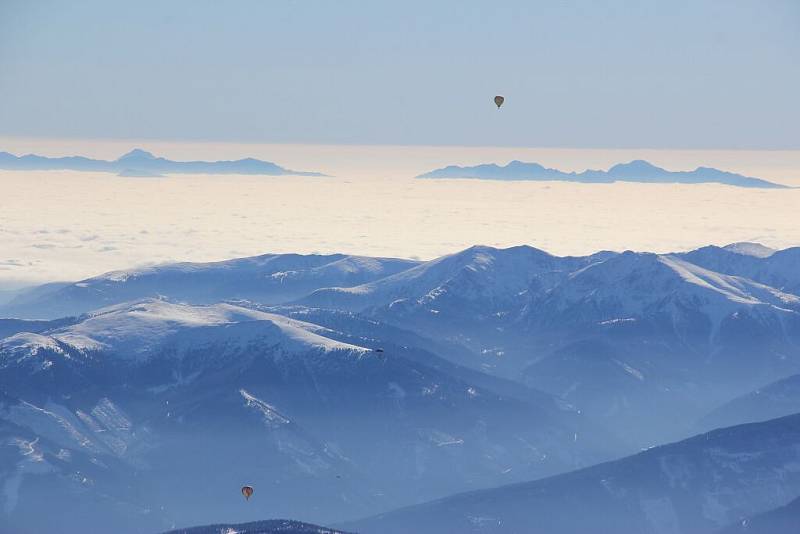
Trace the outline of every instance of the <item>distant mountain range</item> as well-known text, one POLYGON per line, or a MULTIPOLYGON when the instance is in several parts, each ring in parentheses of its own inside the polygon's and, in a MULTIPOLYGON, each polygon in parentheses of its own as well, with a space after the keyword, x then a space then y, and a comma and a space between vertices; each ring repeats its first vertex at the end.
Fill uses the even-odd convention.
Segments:
POLYGON ((582 183, 610 183, 618 181, 644 183, 672 183, 689 184, 716 183, 740 187, 759 188, 787 188, 787 186, 757 178, 749 177, 708 167, 699 167, 692 171, 669 171, 642 160, 637 160, 627 163, 623 163, 612 166, 609 170, 587 170, 579 173, 562 171, 557 169, 547 168, 537 163, 513 161, 504 166, 489 164, 465 167, 457 166, 450 166, 428 172, 417 177, 425 179, 458 178, 510 181, 562 181, 582 183))
POLYGON ((228 174, 325 176, 321 173, 289 170, 274 163, 251 158, 229 161, 173 161, 137 148, 115 160, 111 161, 92 159, 80 156, 58 157, 53 158, 31 154, 22 156, 17 156, 7 152, 0 152, 0 169, 9 170, 68 170, 92 172, 108 172, 130 177, 155 177, 165 174, 228 174))

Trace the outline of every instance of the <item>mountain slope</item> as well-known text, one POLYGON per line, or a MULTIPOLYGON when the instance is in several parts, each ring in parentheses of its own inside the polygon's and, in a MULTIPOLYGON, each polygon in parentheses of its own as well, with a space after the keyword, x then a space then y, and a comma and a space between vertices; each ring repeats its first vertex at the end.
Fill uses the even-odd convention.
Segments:
MULTIPOLYGON (((238 488, 246 482, 258 487, 276 513, 326 522, 386 509, 393 503, 410 503, 460 490, 560 472, 601 459, 608 439, 581 424, 574 411, 544 394, 531 394, 523 400, 505 397, 489 389, 492 383, 469 382, 470 373, 458 373, 431 353, 386 349, 383 353, 340 339, 327 327, 229 304, 193 306, 146 299, 98 310, 76 323, 40 333, 19 333, 0 341, 0 387, 21 402, 0 413, 0 418, 71 450, 110 457, 138 470, 133 487, 147 495, 149 506, 162 506, 161 518, 181 524, 204 523, 235 513, 243 519, 258 519, 259 508, 241 509, 238 488), (185 492, 174 492, 175 487, 192 488, 185 492)), ((126 519, 133 532, 138 522, 126 519)), ((34 498, 25 492, 18 501, 34 498)))
POLYGON ((800 374, 796 374, 761 387, 753 391, 729 401, 714 410, 699 421, 697 427, 703 429, 707 429, 766 420, 795 413, 800 413, 800 374))
MULTIPOLYGON (((800 294, 800 247, 795 247, 782 250, 764 253, 763 249, 759 249, 760 254, 742 253, 742 248, 729 245, 725 247, 707 246, 678 256, 694 264, 720 273, 744 277, 789 293, 800 294)), ((749 250, 752 251, 752 245, 749 250)))
MULTIPOLYGON (((685 436, 692 416, 700 418, 709 408, 766 382, 800 371, 800 300, 798 296, 742 276, 720 273, 688 261, 687 255, 660 255, 645 253, 601 253, 581 258, 559 258, 529 247, 502 249, 474 247, 359 286, 320 289, 297 301, 301 305, 336 310, 346 310, 457 349, 440 352, 457 363, 517 381, 558 396, 624 436, 632 425, 638 428, 636 447, 685 436)), ((797 265, 785 251, 752 254, 753 246, 719 250, 725 255, 750 261, 776 261, 788 275, 797 265)))
POLYGON ((522 373, 527 385, 559 395, 566 401, 589 410, 590 414, 625 432, 625 428, 635 427, 644 447, 682 434, 689 414, 703 415, 709 407, 764 383, 797 371, 800 361, 800 298, 740 277, 724 275, 704 269, 675 256, 627 252, 577 271, 547 292, 532 297, 520 317, 530 335, 531 361, 522 373))
POLYGON ((767 258, 776 252, 776 249, 771 248, 759 243, 753 242, 738 242, 727 245, 723 248, 728 251, 737 253, 741 255, 750 256, 761 258, 767 258))
POLYGON ((75 283, 44 289, 34 288, 31 292, 22 294, 0 308, 0 314, 8 316, 38 318, 52 318, 79 314, 112 304, 142 298, 162 296, 191 303, 203 304, 232 299, 243 299, 272 304, 284 302, 298 298, 318 288, 336 285, 356 285, 390 275, 418 265, 413 260, 337 255, 268 254, 259 256, 207 263, 177 263, 112 272, 75 283))
POLYGON ((525 386, 519 382, 506 379, 478 371, 458 361, 470 360, 471 356, 462 346, 450 344, 442 339, 424 337, 412 332, 351 312, 300 307, 276 307, 281 313, 293 318, 311 322, 330 329, 326 336, 345 342, 384 350, 444 372, 450 376, 457 377, 467 382, 484 387, 501 395, 525 401, 532 401, 538 404, 551 404, 561 410, 579 411, 562 403, 555 397, 525 386), (440 356, 446 355, 447 359, 440 356))
POLYGON ((49 330, 72 323, 74 319, 65 318, 49 321, 43 321, 16 319, 4 319, 0 318, 0 339, 13 335, 20 332, 30 332, 34 333, 49 330))
POLYGON ((800 525, 800 498, 797 498, 788 504, 779 508, 774 509, 740 521, 735 524, 720 531, 719 534, 735 534, 740 533, 763 534, 796 534, 800 525))
MULTIPOLYGON (((438 339, 445 339, 462 345, 478 356, 470 361, 458 362, 487 370, 503 365, 513 357, 497 358, 494 347, 509 346, 512 353, 517 343, 524 345, 527 341, 518 339, 519 330, 507 327, 526 301, 528 293, 546 291, 573 271, 615 254, 604 252, 585 257, 558 257, 528 246, 499 249, 482 246, 475 246, 463 251, 427 262, 397 274, 351 288, 336 287, 318 290, 296 302, 307 306, 356 311, 387 323, 438 339)), ((494 369, 497 374, 511 376, 511 371, 494 369)))
POLYGON ((389 534, 396 532, 437 533, 472 532, 574 534, 582 532, 613 532, 618 534, 707 533, 746 516, 759 513, 783 504, 800 493, 800 414, 766 422, 722 429, 675 443, 654 448, 636 455, 562 475, 531 482, 462 494, 343 525, 358 532, 389 534))
POLYGON ((571 271, 595 261, 597 257, 606 257, 613 253, 601 253, 597 255, 579 258, 554 256, 533 247, 523 246, 500 249, 484 246, 473 246, 463 251, 420 264, 402 272, 368 283, 353 287, 320 289, 305 299, 300 303, 334 308, 362 310, 370 307, 388 305, 399 299, 408 300, 424 298, 429 301, 438 299, 445 292, 456 293, 460 298, 474 300, 489 298, 499 302, 511 299, 527 288, 533 277, 547 273, 571 271))
MULTIPOLYGON (((168 525, 159 508, 150 501, 143 488, 133 482, 137 480, 138 468, 110 453, 106 446, 94 447, 101 443, 113 444, 120 434, 114 433, 92 442, 90 446, 75 446, 87 436, 75 430, 74 422, 78 417, 69 418, 31 404, 0 391, 0 516, 0 530, 17 534, 33 534, 41 532, 62 532, 66 534, 85 532, 86 518, 91 517, 93 530, 109 532, 118 531, 119 524, 132 523, 147 531, 157 531, 168 525), (42 502, 47 502, 47 513, 42 513, 42 502), (65 439, 73 445, 64 446, 65 439)), ((111 431, 115 426, 99 412, 92 415, 84 414, 100 430, 111 431)))

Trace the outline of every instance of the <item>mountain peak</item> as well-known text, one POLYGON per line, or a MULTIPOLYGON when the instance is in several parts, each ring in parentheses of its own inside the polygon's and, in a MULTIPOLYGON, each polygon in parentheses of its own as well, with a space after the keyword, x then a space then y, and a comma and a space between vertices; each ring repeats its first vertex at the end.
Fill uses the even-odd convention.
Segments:
POLYGON ((659 175, 667 171, 650 163, 644 160, 634 160, 627 163, 622 163, 615 165, 609 169, 608 174, 614 177, 633 177, 634 175, 637 177, 642 178, 654 175, 659 175))
POLYGON ((533 162, 524 162, 517 160, 511 160, 504 168, 513 169, 538 170, 543 170, 546 168, 539 163, 533 162))
POLYGON ((144 150, 139 148, 134 148, 134 149, 120 157, 117 161, 146 160, 152 160, 156 159, 156 156, 150 152, 144 150))
POLYGON ((738 242, 727 245, 723 248, 728 251, 747 256, 751 256, 759 258, 767 258, 777 251, 760 243, 752 242, 738 242))
POLYGON ((612 168, 621 168, 642 169, 646 169, 659 168, 651 163, 645 160, 640 159, 636 159, 631 161, 627 163, 620 163, 613 166, 612 168))

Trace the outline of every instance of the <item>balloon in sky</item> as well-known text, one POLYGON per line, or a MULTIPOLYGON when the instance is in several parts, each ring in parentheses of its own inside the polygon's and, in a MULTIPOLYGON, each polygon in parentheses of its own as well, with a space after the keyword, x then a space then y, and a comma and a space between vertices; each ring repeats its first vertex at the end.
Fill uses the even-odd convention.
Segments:
POLYGON ((254 491, 252 487, 250 486, 243 486, 241 490, 241 492, 246 499, 247 501, 250 498, 254 491))
POLYGON ((498 95, 494 97, 494 102, 496 105, 498 109, 503 105, 504 101, 505 100, 503 96, 498 95))

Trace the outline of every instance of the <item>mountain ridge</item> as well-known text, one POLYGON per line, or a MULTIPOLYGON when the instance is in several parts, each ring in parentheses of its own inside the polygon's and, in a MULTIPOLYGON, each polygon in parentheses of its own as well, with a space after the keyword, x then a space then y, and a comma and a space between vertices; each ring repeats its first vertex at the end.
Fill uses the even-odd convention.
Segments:
POLYGON ((280 304, 303 296, 317 288, 341 285, 356 285, 405 270, 421 263, 414 260, 358 256, 341 254, 317 255, 289 254, 269 254, 212 262, 182 262, 113 271, 72 283, 43 284, 18 293, 0 307, 0 316, 51 318, 76 315, 117 303, 148 297, 164 297, 196 304, 214 303, 223 300, 241 299, 280 304), (46 302, 46 311, 40 305, 46 302))
POLYGON ((115 160, 100 160, 81 156, 49 157, 32 154, 17 156, 8 152, 0 152, 0 169, 29 171, 36 170, 69 170, 91 172, 108 172, 130 177, 157 177, 163 174, 233 174, 278 176, 285 175, 308 176, 327 176, 322 173, 290 170, 271 162, 250 158, 235 160, 205 161, 176 161, 157 156, 140 148, 135 148, 115 160))
POLYGON ((591 169, 581 172, 568 172, 545 167, 537 163, 528 163, 515 160, 503 166, 491 163, 465 167, 453 165, 433 170, 417 176, 421 179, 434 179, 457 178, 509 181, 563 181, 581 183, 612 183, 617 181, 643 183, 675 183, 688 184, 715 183, 740 187, 782 189, 790 186, 708 167, 698 167, 691 171, 669 171, 643 160, 635 160, 614 165, 605 171, 591 169))

